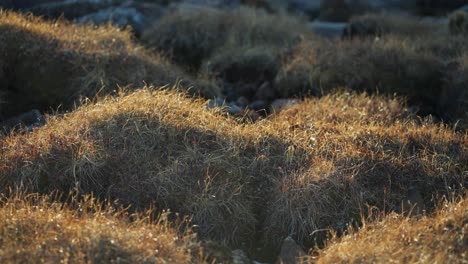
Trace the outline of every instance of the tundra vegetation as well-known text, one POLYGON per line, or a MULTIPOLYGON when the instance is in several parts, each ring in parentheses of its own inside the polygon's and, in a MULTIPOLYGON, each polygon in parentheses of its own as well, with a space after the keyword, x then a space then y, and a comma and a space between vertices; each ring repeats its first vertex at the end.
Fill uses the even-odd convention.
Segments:
POLYGON ((65 262, 82 263, 130 262, 147 263, 231 263, 234 249, 242 249, 252 259, 274 262, 286 237, 290 237, 309 254, 300 261, 326 263, 382 263, 390 259, 399 262, 440 262, 463 263, 467 257, 468 208, 467 204, 468 154, 468 53, 465 14, 456 13, 445 23, 408 16, 354 13, 341 39, 324 39, 311 33, 303 19, 285 14, 274 14, 252 8, 218 9, 207 7, 169 12, 144 31, 139 40, 128 30, 110 26, 78 25, 63 19, 51 20, 0 9, 0 121, 35 108, 46 113, 47 124, 28 132, 19 130, 0 134, 0 263, 28 262, 33 259, 47 263, 65 262), (207 99, 236 103, 241 98, 251 103, 261 99, 269 107, 277 99, 299 99, 297 104, 255 119, 230 115, 223 106, 213 107, 207 99), (416 192, 419 204, 402 205, 416 192))

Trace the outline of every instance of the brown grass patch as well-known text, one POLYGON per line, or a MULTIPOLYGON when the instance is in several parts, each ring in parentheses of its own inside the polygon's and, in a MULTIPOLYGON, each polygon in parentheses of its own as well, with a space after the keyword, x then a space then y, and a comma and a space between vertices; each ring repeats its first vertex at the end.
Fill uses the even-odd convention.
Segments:
POLYGON ((274 155, 282 156, 282 151, 267 154, 276 149, 284 148, 281 144, 255 133, 248 132, 248 128, 206 110, 201 101, 193 102, 182 95, 160 91, 143 90, 130 95, 104 99, 96 105, 87 105, 67 116, 50 118, 47 126, 30 135, 7 137, 1 141, 2 156, 1 181, 6 186, 23 181, 32 185, 34 190, 46 191, 75 189, 85 193, 90 192, 119 199, 125 203, 144 208, 154 201, 161 208, 169 208, 184 214, 193 215, 193 222, 199 226, 197 230, 204 236, 234 244, 250 240, 257 223, 253 210, 254 201, 258 200, 259 192, 253 183, 267 177, 259 173, 270 173, 275 168, 268 168, 272 161, 280 159, 274 155))
POLYGON ((35 194, 25 194, 20 192, 8 197, 1 196, 0 203, 0 259, 1 263, 27 263, 31 262, 44 263, 141 263, 193 263, 199 256, 200 245, 196 240, 196 236, 188 229, 182 232, 175 226, 168 221, 165 214, 155 218, 148 214, 132 214, 122 209, 117 209, 111 204, 99 203, 89 195, 79 199, 76 195, 70 197, 71 205, 61 203, 53 196, 42 196, 35 194))
POLYGON ((380 221, 368 223, 358 230, 351 230, 349 234, 342 237, 333 236, 324 250, 320 251, 317 257, 311 257, 304 262, 317 263, 388 263, 391 259, 391 263, 465 263, 467 258, 467 239, 466 235, 468 230, 468 200, 464 198, 441 204, 435 213, 418 219, 405 217, 401 215, 391 214, 380 221))
POLYGON ((243 124, 233 119, 224 117, 219 111, 206 111, 202 101, 194 101, 174 92, 144 89, 139 91, 99 100, 96 104, 88 104, 69 114, 49 118, 48 125, 27 135, 13 135, 0 139, 0 184, 5 188, 23 183, 40 192, 77 190, 83 193, 91 192, 142 208, 154 203, 159 208, 170 208, 176 212, 193 217, 194 229, 205 239, 212 239, 230 246, 247 248, 266 247, 269 255, 278 249, 282 238, 291 235, 304 246, 309 247, 325 238, 319 230, 333 228, 343 230, 349 222, 358 221, 361 210, 367 204, 388 210, 394 209, 406 195, 409 188, 416 186, 421 192, 429 212, 432 207, 431 197, 437 194, 445 194, 465 188, 468 160, 467 135, 455 132, 446 127, 416 118, 397 100, 345 93, 307 100, 296 107, 254 124, 243 124))
POLYGON ((299 170, 284 172, 284 176, 274 180, 273 189, 269 191, 267 211, 262 233, 265 243, 279 244, 281 239, 289 235, 305 245, 312 246, 323 239, 327 229, 343 230, 352 219, 358 221, 360 213, 367 204, 375 206, 383 210, 395 210, 412 187, 416 187, 422 194, 426 208, 433 208, 432 196, 438 193, 448 193, 465 189, 467 184, 466 178, 468 171, 468 138, 466 134, 455 133, 446 127, 419 120, 406 111, 400 101, 351 94, 330 95, 319 99, 310 99, 299 105, 282 113, 271 121, 271 130, 278 131, 280 138, 290 139, 289 158, 293 160, 306 159, 299 170), (306 157, 300 154, 303 150, 307 153, 306 157))

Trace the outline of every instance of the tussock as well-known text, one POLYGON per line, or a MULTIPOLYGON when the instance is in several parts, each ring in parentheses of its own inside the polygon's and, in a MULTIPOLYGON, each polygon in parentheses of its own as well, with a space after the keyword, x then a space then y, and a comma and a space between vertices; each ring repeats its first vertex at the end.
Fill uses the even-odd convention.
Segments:
POLYGON ((284 176, 274 180, 274 188, 270 192, 263 234, 266 243, 274 238, 283 238, 289 235, 309 246, 321 241, 326 233, 323 229, 344 230, 351 219, 357 220, 362 209, 368 204, 387 210, 395 210, 408 193, 409 188, 415 187, 420 191, 428 208, 433 208, 432 196, 437 193, 448 193, 466 188, 468 153, 467 134, 458 134, 443 126, 433 124, 430 120, 420 121, 405 110, 399 101, 346 93, 339 95, 332 95, 314 100, 310 99, 299 105, 282 113, 272 121, 271 129, 280 133, 279 137, 291 139, 290 154, 297 160, 295 149, 307 152, 308 161, 295 171, 288 171, 284 176))
MULTIPOLYGON (((201 8, 194 10, 179 10, 164 17, 144 33, 142 39, 150 47, 169 55, 175 62, 197 71, 202 63, 210 60, 211 55, 215 53, 229 53, 236 49, 252 48, 266 46, 278 49, 293 44, 304 35, 310 35, 304 24, 296 19, 285 15, 272 15, 260 10, 245 8, 230 10, 215 10, 208 8, 201 8)), ((232 61, 226 61, 228 65, 232 61)))
POLYGON ((274 169, 268 167, 277 155, 282 156, 282 151, 270 153, 271 149, 284 148, 267 138, 248 132, 248 128, 206 110, 201 101, 193 102, 184 96, 170 92, 142 90, 129 95, 106 99, 95 105, 88 105, 71 114, 50 119, 47 126, 30 135, 9 137, 1 141, 2 159, 0 178, 4 187, 21 181, 32 184, 34 190, 43 191, 76 189, 86 193, 91 192, 119 199, 125 203, 144 208, 154 202, 158 208, 170 208, 185 215, 193 215, 193 222, 199 226, 197 230, 204 236, 234 244, 250 240, 257 224, 253 208, 259 194, 253 182, 261 182, 261 173, 268 173, 274 169))
POLYGON ((368 223, 358 230, 351 230, 350 233, 340 238, 335 235, 324 250, 320 251, 317 257, 310 257, 304 261, 308 263, 390 263, 437 263, 465 263, 467 258, 466 243, 466 238, 468 214, 468 202, 466 197, 441 204, 437 211, 433 214, 416 219, 394 214, 390 214, 380 221, 368 223))
POLYGON ((105 197, 118 198, 125 204, 132 204, 138 208, 144 208, 153 203, 159 208, 169 208, 184 215, 192 216, 195 229, 203 239, 212 239, 231 246, 256 247, 265 246, 270 253, 278 249, 282 238, 291 235, 303 245, 310 246, 324 238, 316 230, 331 228, 342 229, 351 221, 358 220, 360 211, 367 204, 390 210, 400 204, 410 187, 415 186, 421 191, 427 208, 431 208, 431 195, 447 193, 465 188, 468 159, 467 136, 430 122, 419 120, 404 108, 400 101, 349 93, 326 96, 320 99, 309 99, 297 106, 278 115, 254 124, 242 124, 215 111, 206 111, 202 101, 194 101, 174 92, 144 89, 130 94, 103 99, 95 104, 90 104, 62 117, 51 117, 47 126, 26 135, 9 136, 0 140, 2 166, 0 170, 1 186, 5 187, 25 183, 40 192, 74 189, 84 193, 93 192, 105 197))
POLYGON ((0 202, 0 230, 2 237, 0 244, 0 262, 5 263, 26 263, 30 262, 53 263, 67 262, 76 263, 113 263, 117 262, 144 263, 192 263, 196 260, 202 260, 200 246, 194 234, 189 230, 182 232, 167 220, 167 213, 155 218, 148 214, 132 214, 122 209, 116 209, 111 203, 105 204, 100 203, 90 196, 82 197, 70 196, 71 204, 60 203, 54 195, 26 194, 21 192, 7 197, 2 195, 0 202))
POLYGON ((173 84, 180 80, 185 80, 188 87, 191 78, 157 54, 150 53, 133 42, 130 32, 120 30, 109 25, 95 28, 91 26, 75 25, 65 21, 48 21, 29 15, 23 15, 6 11, 0 11, 0 56, 2 61, 0 71, 0 81, 2 92, 6 92, 4 115, 12 115, 35 108, 43 110, 55 109, 60 105, 62 109, 68 110, 81 96, 92 98, 100 92, 101 95, 111 93, 118 85, 122 86, 132 85, 140 87, 145 83, 157 85, 173 84))

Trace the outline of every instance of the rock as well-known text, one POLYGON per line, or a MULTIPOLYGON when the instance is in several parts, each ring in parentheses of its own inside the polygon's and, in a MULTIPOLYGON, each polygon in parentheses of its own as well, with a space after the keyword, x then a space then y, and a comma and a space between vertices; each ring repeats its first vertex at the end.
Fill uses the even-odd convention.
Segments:
POLYGON ((232 251, 232 263, 235 264, 248 264, 252 263, 250 259, 248 258, 246 254, 243 250, 238 249, 232 251))
POLYGON ((93 23, 97 25, 109 23, 109 22, 119 27, 123 28, 128 25, 132 27, 136 35, 138 36, 142 33, 144 28, 149 24, 149 20, 141 13, 136 10, 136 8, 126 7, 111 7, 97 12, 86 15, 82 17, 77 20, 78 23, 93 23))
POLYGON ((333 22, 329 22, 315 21, 310 23, 309 22, 309 27, 313 33, 314 33, 319 36, 329 38, 340 38, 344 33, 348 25, 347 23, 333 22))
POLYGON ((277 99, 273 101, 270 106, 270 110, 273 114, 274 113, 280 112, 280 111, 293 106, 300 103, 300 100, 296 99, 277 99))
POLYGON ((278 260, 277 259, 276 264, 291 264, 300 263, 300 258, 306 256, 306 254, 299 245, 297 245, 295 241, 289 236, 283 241, 283 242, 278 260))
POLYGON ((256 91, 254 98, 260 100, 271 100, 275 98, 276 94, 276 93, 272 86, 270 82, 266 81, 260 85, 256 91))
POLYGON ((0 122, 0 130, 6 132, 7 134, 24 128, 26 132, 31 132, 34 128, 42 126, 46 124, 46 120, 38 110, 35 109, 30 111, 8 119, 4 122, 0 122))

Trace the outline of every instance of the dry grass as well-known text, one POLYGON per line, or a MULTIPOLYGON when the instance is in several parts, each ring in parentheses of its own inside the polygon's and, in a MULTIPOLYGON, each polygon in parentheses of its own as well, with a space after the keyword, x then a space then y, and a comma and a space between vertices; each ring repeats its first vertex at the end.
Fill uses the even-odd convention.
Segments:
POLYGON ((466 263, 468 258, 467 245, 468 219, 468 201, 466 197, 462 199, 456 199, 450 203, 446 202, 433 214, 416 219, 394 214, 387 215, 382 221, 368 223, 358 230, 351 230, 350 233, 340 238, 335 235, 327 244, 326 248, 319 252, 318 256, 309 258, 304 262, 317 263, 466 263))
POLYGON ((55 196, 44 196, 17 192, 10 196, 2 196, 0 200, 0 262, 5 263, 192 263, 203 258, 198 258, 200 246, 194 234, 187 229, 183 232, 177 231, 178 227, 169 223, 165 214, 155 218, 147 214, 132 214, 122 209, 116 209, 112 204, 100 203, 90 196, 82 197, 72 196, 68 199, 70 205, 59 202, 55 196))
POLYGON ((270 254, 277 250, 282 239, 290 234, 307 248, 325 237, 318 230, 332 228, 343 230, 348 222, 359 220, 360 211, 368 204, 389 210, 394 209, 406 195, 409 188, 416 186, 423 195, 426 207, 431 210, 431 196, 438 194, 444 194, 465 189, 468 162, 467 135, 455 132, 446 127, 418 119, 404 109, 400 101, 347 93, 307 100, 296 107, 254 124, 243 124, 233 119, 224 117, 219 111, 206 111, 203 103, 173 92, 145 89, 129 94, 105 98, 94 104, 88 104, 69 114, 50 118, 47 126, 26 135, 14 135, 0 139, 0 180, 3 187, 27 183, 33 190, 42 192, 75 190, 85 193, 93 192, 104 197, 118 198, 125 204, 131 204, 138 208, 145 208, 154 202, 158 208, 169 208, 184 215, 192 215, 195 230, 205 239, 211 239, 235 247, 252 247, 265 246, 270 254))
POLYGON ((277 48, 286 47, 297 41, 301 35, 307 35, 308 31, 303 23, 296 19, 285 15, 274 15, 268 14, 263 11, 245 8, 230 10, 216 10, 208 8, 198 8, 194 10, 180 10, 164 17, 145 32, 142 38, 148 46, 169 55, 176 62, 195 71, 215 53, 230 52, 234 49, 254 48, 260 46, 267 46, 277 48))
POLYGON ((342 231, 352 219, 357 220, 362 209, 368 204, 387 210, 395 210, 413 186, 421 192, 426 208, 434 208, 431 199, 437 193, 448 193, 466 188, 468 168, 468 138, 466 134, 454 132, 447 127, 420 120, 407 112, 399 101, 344 93, 346 94, 326 96, 320 99, 309 99, 296 107, 282 113, 272 120, 270 130, 278 131, 280 138, 292 140, 289 150, 290 160, 306 159, 299 170, 284 172, 284 176, 274 180, 273 188, 269 194, 266 219, 263 225, 265 243, 290 235, 298 241, 310 246, 321 241, 326 233, 323 229, 331 228, 342 231), (301 152, 308 153, 305 158, 301 152))
POLYGON ((260 171, 267 172, 272 170, 266 160, 256 160, 257 155, 267 156, 269 148, 261 149, 257 143, 260 137, 234 121, 206 111, 202 101, 193 102, 182 95, 160 91, 143 90, 130 95, 104 99, 96 105, 88 105, 69 115, 51 118, 48 125, 29 135, 8 137, 0 141, 2 151, 0 177, 4 187, 21 181, 31 184, 35 190, 46 191, 75 189, 84 192, 94 192, 101 195, 119 199, 125 203, 144 208, 154 201, 158 208, 170 208, 184 214, 193 215, 193 219, 202 235, 235 244, 249 240, 257 222, 253 213, 253 203, 258 194, 252 183, 260 171))
MULTIPOLYGON (((1 89, 8 92, 6 96, 5 115, 14 114, 34 108, 44 110, 55 109, 60 105, 67 110, 82 96, 92 98, 97 94, 107 94, 117 89, 116 85, 124 86, 131 85, 141 87, 145 83, 159 85, 173 84, 180 80, 185 80, 188 87, 191 82, 191 78, 159 55, 150 53, 133 42, 130 32, 120 30, 109 25, 100 27, 77 25, 61 20, 57 21, 48 21, 29 15, 23 15, 6 11, 0 11, 0 56, 3 63, 0 76, 1 89)), ((202 91, 204 87, 200 88, 196 90, 208 96, 214 96, 213 90, 202 91)))

